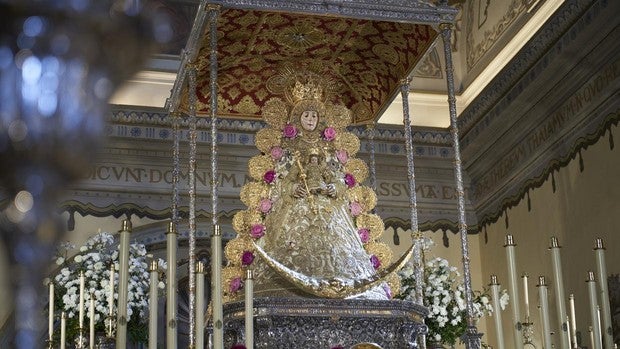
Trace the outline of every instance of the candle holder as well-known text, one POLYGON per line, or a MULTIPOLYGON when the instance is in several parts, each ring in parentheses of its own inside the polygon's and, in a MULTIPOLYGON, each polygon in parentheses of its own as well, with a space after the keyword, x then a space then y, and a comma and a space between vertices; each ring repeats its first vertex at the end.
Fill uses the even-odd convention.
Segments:
POLYGON ((536 348, 535 344, 533 343, 534 327, 529 317, 526 317, 525 321, 521 324, 523 329, 523 337, 524 343, 523 341, 524 346, 528 346, 534 348, 536 348))
POLYGON ((54 344, 52 339, 47 339, 46 342, 47 345, 46 346, 47 349, 53 349, 54 347, 53 343, 54 344))
POLYGON ((87 339, 84 334, 84 330, 83 327, 80 327, 78 336, 76 337, 75 344, 76 342, 75 348, 78 349, 85 349, 87 346, 87 339))
POLYGON ((114 340, 115 340, 114 331, 115 318, 113 314, 108 314, 108 316, 106 318, 106 334, 105 338, 110 338, 114 340))

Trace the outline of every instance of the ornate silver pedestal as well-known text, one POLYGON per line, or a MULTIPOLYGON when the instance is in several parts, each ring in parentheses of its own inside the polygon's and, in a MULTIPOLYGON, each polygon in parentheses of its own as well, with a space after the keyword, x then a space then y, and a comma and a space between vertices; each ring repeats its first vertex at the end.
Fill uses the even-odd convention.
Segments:
MULTIPOLYGON (((427 329, 422 320, 428 314, 427 309, 410 302, 397 300, 387 301, 284 298, 255 298, 254 303, 254 341, 256 349, 301 348, 331 348, 339 345, 348 348, 359 343, 375 343, 385 349, 394 349, 415 348, 418 335, 426 333, 427 329)), ((237 343, 243 343, 245 338, 244 323, 244 302, 235 302, 224 305, 224 333, 225 349, 237 343)))

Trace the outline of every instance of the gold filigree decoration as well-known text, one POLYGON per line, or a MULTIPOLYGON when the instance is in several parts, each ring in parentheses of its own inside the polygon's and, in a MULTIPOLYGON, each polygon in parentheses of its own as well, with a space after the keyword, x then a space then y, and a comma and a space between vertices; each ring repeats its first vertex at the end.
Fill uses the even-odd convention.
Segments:
POLYGON ((282 129, 286 123, 289 115, 287 105, 283 100, 277 97, 273 97, 267 101, 262 109, 262 114, 263 118, 267 124, 278 130, 282 129))
POLYGON ((257 148, 262 152, 268 154, 270 153, 272 147, 281 145, 282 131, 279 129, 275 129, 270 127, 266 127, 258 131, 255 137, 255 143, 257 148))
POLYGON ((360 159, 350 159, 345 165, 345 172, 353 174, 357 182, 360 183, 366 180, 368 176, 368 168, 364 161, 360 159))
POLYGON ((231 266, 241 266, 241 258, 244 251, 254 251, 253 244, 249 238, 238 237, 229 241, 226 245, 224 251, 226 257, 228 261, 231 266))
POLYGON ((384 222, 378 215, 374 214, 365 213, 358 216, 356 220, 356 226, 359 228, 368 228, 370 232, 371 236, 373 240, 380 238, 383 234, 385 230, 384 222))
POLYGON ((233 216, 232 223, 233 229, 238 233, 236 234, 242 235, 244 236, 248 234, 250 226, 247 224, 246 219, 246 215, 247 211, 239 211, 233 216))
POLYGON ((240 198, 243 203, 248 207, 253 208, 257 208, 261 199, 267 197, 269 192, 269 188, 266 184, 259 182, 250 182, 243 186, 240 192, 240 198))
POLYGON ((342 130, 348 126, 352 121, 351 117, 351 113, 349 109, 345 106, 341 104, 326 103, 326 112, 327 124, 333 127, 337 130, 342 130))
POLYGON ((367 211, 372 210, 376 205, 377 201, 377 197, 374 191, 370 188, 366 186, 357 186, 347 190, 346 194, 349 201, 354 201, 360 203, 366 212, 367 211))
POLYGON ((270 155, 256 155, 249 160, 248 165, 249 170, 249 174, 253 179, 258 180, 262 180, 265 173, 270 170, 274 169, 275 164, 274 161, 270 155))
POLYGON ((359 150, 360 144, 358 137, 353 134, 349 132, 339 132, 336 136, 334 143, 336 149, 342 149, 346 150, 350 157, 355 156, 359 150))
POLYGON ((236 278, 244 279, 244 269, 238 266, 228 266, 222 269, 222 280, 223 302, 229 302, 235 300, 240 292, 231 293, 230 289, 230 285, 232 281, 236 278))
POLYGON ((397 273, 393 273, 386 277, 386 282, 390 288, 392 292, 393 297, 400 293, 401 284, 401 280, 397 273))
POLYGON ((278 42, 283 45, 295 49, 304 49, 322 42, 323 36, 322 32, 313 27, 310 23, 304 22, 291 28, 287 28, 283 31, 282 31, 278 37, 278 42))
POLYGON ((376 255, 379 259, 381 263, 379 269, 385 268, 385 267, 389 266, 393 256, 393 254, 390 248, 387 244, 379 242, 372 242, 368 244, 367 243, 366 248, 367 252, 372 255, 376 255))

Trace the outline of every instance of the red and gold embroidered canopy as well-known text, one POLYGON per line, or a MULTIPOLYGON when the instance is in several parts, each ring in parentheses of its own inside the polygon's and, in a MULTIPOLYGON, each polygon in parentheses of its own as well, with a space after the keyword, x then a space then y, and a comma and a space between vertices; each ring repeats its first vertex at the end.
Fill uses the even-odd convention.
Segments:
MULTIPOLYGON (((266 101, 275 96, 270 84, 282 69, 303 69, 311 67, 329 76, 339 85, 337 99, 353 111, 353 124, 364 124, 378 118, 399 88, 400 80, 409 75, 438 34, 430 25, 366 20, 348 18, 236 9, 223 9, 218 20, 218 116, 261 120, 261 107, 266 101)), ((203 36, 197 62, 197 113, 208 117, 210 104, 209 69, 209 33, 203 36)), ((181 110, 189 110, 186 90, 181 99, 181 110)))

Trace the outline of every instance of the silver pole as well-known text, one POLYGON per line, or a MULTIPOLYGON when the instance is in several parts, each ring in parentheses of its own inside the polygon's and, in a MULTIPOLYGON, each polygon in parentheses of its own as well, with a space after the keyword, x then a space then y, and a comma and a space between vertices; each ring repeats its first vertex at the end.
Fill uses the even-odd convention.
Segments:
POLYGON ((196 256, 195 252, 196 246, 196 177, 197 129, 196 106, 197 97, 196 94, 196 69, 194 65, 191 65, 188 71, 189 77, 189 109, 190 113, 189 118, 189 198, 189 253, 188 272, 189 284, 189 348, 195 348, 195 297, 196 281, 195 268, 196 256))
POLYGON ((462 338, 465 343, 467 349, 473 348, 477 349, 481 347, 481 335, 477 330, 474 316, 469 255, 468 248, 467 228, 465 214, 465 203, 463 183, 461 158, 458 131, 456 109, 456 104, 451 46, 450 40, 452 28, 452 24, 448 23, 444 23, 440 25, 444 48, 446 63, 446 69, 448 98, 450 118, 450 128, 453 140, 454 158, 454 164, 458 210, 458 223, 461 239, 461 243, 465 297, 467 307, 468 329, 462 338))
MULTIPOLYGON (((418 231, 417 201, 415 187, 415 174, 411 125, 408 100, 409 91, 410 91, 409 78, 401 80, 400 90, 403 106, 403 119, 407 161, 407 165, 408 181, 410 193, 410 209, 411 231, 414 247, 413 260, 414 268, 414 272, 418 281, 415 288, 416 296, 416 302, 423 306, 424 271, 422 263, 422 248, 421 244, 422 240, 422 234, 418 231)), ((420 345, 422 349, 426 348, 426 337, 423 333, 420 338, 420 345)))
POLYGON ((368 137, 370 149, 370 156, 369 160, 370 164, 370 187, 376 192, 376 170, 375 147, 375 143, 374 139, 376 128, 374 123, 366 125, 367 129, 368 137))
POLYGON ((223 349, 223 311, 222 300, 221 277, 222 249, 221 232, 218 223, 218 185, 217 176, 218 172, 217 161, 217 72, 218 65, 217 56, 217 22, 220 6, 209 4, 208 8, 210 43, 210 96, 211 132, 211 164, 212 176, 211 180, 212 192, 212 223, 213 227, 212 246, 212 284, 213 306, 213 333, 214 349, 223 349))
POLYGON ((119 255, 119 277, 118 296, 117 317, 116 348, 126 348, 127 344, 127 325, 128 321, 127 314, 128 292, 129 257, 129 236, 132 229, 131 220, 123 220, 119 238, 120 242, 119 255))

